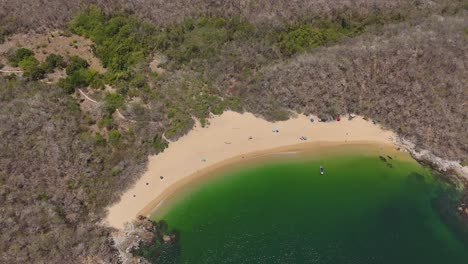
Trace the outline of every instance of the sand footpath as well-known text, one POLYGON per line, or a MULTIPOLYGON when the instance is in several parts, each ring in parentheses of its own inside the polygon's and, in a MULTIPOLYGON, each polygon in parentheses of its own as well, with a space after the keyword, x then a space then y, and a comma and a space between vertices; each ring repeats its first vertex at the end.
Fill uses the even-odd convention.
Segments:
POLYGON ((344 144, 360 142, 370 142, 386 144, 394 144, 395 135, 393 132, 384 130, 359 116, 351 120, 344 119, 337 121, 324 123, 318 122, 316 117, 299 115, 295 118, 286 121, 271 123, 247 113, 241 114, 229 111, 209 119, 210 125, 204 129, 198 125, 185 136, 174 142, 162 153, 149 157, 147 170, 135 184, 122 195, 120 201, 109 207, 105 224, 119 229, 123 229, 124 223, 132 221, 138 215, 146 215, 152 211, 156 205, 178 185, 211 169, 222 167, 226 162, 231 163, 244 155, 247 158, 270 152, 287 151, 288 146, 292 149, 299 147, 306 148, 311 147, 315 144, 332 143, 344 144), (314 118, 316 122, 311 122, 309 118, 314 118), (300 138, 305 136, 306 140, 300 138))

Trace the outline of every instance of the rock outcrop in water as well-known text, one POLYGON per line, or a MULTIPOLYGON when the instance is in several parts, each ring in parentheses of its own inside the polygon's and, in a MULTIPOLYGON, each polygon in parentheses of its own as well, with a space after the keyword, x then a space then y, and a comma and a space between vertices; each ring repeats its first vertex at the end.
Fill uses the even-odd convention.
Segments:
POLYGON ((138 217, 138 219, 132 222, 125 225, 124 229, 113 234, 113 239, 115 247, 118 249, 120 259, 122 264, 140 263, 147 264, 151 263, 142 257, 133 255, 133 251, 139 248, 140 244, 145 243, 150 243, 154 240, 153 226, 153 222, 145 217, 138 217))
POLYGON ((435 155, 428 150, 424 149, 418 149, 414 143, 399 136, 395 141, 395 144, 406 151, 417 161, 443 173, 445 175, 455 174, 463 186, 462 195, 453 205, 450 201, 443 203, 443 207, 450 208, 443 213, 442 218, 445 218, 445 222, 458 226, 457 231, 462 240, 466 240, 468 235, 468 167, 463 165, 458 161, 454 161, 443 159, 435 155))
POLYGON ((468 167, 461 165, 460 161, 456 161, 448 160, 438 157, 428 150, 424 149, 417 149, 415 144, 410 141, 405 139, 399 136, 396 140, 395 144, 400 147, 409 152, 412 157, 422 163, 427 164, 437 170, 444 172, 450 171, 454 171, 457 175, 461 177, 465 185, 468 183, 468 167))
POLYGON ((146 217, 140 215, 136 220, 125 225, 124 229, 113 234, 114 247, 118 249, 120 261, 123 264, 143 263, 141 264, 158 263, 162 257, 177 260, 178 252, 178 247, 177 238, 174 231, 168 231, 168 225, 163 221, 158 222, 152 221, 146 217))

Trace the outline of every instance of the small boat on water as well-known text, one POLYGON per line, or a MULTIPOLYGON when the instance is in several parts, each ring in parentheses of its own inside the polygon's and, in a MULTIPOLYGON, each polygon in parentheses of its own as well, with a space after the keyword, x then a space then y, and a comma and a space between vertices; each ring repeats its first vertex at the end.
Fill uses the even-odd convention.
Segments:
POLYGON ((324 174, 324 170, 323 166, 320 166, 320 174, 323 175, 324 174))

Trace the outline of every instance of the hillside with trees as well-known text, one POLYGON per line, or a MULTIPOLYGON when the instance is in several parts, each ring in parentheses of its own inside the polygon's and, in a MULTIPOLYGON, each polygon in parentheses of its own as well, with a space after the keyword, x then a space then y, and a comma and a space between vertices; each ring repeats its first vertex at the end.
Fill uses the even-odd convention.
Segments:
MULTIPOLYGON (((298 113, 315 114, 326 120, 355 112, 377 121, 387 128, 444 158, 468 163, 468 113, 467 109, 468 93, 468 6, 460 0, 411 1, 360 1, 252 1, 210 1, 206 0, 134 1, 81 0, 77 1, 0 1, 0 41, 13 47, 0 56, 0 66, 22 71, 22 75, 3 73, 0 77, 0 247, 0 263, 64 263, 115 263, 119 261, 110 236, 112 230, 101 225, 107 207, 140 176, 145 167, 148 155, 161 152, 170 144, 165 138, 176 140, 192 128, 196 118, 205 126, 211 115, 217 115, 226 110, 248 111, 270 121, 284 120, 298 113), (78 36, 92 42, 90 51, 106 70, 94 69, 90 60, 68 52, 45 54, 48 42, 27 48, 10 42, 15 33, 47 33, 58 29, 62 38, 78 36), (47 78, 55 73, 58 78, 47 78)), ((79 51, 80 46, 76 39, 66 44, 79 51)))

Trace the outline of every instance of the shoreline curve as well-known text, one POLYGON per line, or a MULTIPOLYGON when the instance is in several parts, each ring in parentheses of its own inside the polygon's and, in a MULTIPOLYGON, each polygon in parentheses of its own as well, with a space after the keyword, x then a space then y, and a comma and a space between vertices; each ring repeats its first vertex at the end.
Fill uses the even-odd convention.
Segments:
POLYGON ((240 162, 251 162, 266 155, 285 156, 276 154, 290 152, 315 150, 322 153, 331 146, 344 145, 373 145, 377 144, 388 147, 395 147, 395 134, 358 116, 350 120, 345 120, 330 122, 311 122, 310 118, 318 119, 314 116, 299 115, 289 120, 272 123, 257 117, 249 113, 239 113, 229 111, 209 119, 209 126, 204 128, 198 124, 186 135, 174 142, 162 153, 149 157, 147 168, 143 174, 121 197, 120 201, 108 207, 108 213, 103 224, 118 229, 122 229, 125 223, 130 222, 140 215, 149 215, 159 203, 180 187, 211 172, 221 170, 240 162))
MULTIPOLYGON (((397 151, 395 145, 376 141, 355 141, 346 143, 334 142, 324 142, 313 142, 287 146, 271 149, 257 151, 236 156, 207 167, 188 176, 175 183, 170 186, 138 212, 138 215, 149 217, 155 213, 166 200, 170 200, 173 195, 177 195, 180 191, 192 184, 202 180, 209 179, 216 177, 234 169, 247 167, 251 165, 255 166, 262 162, 270 162, 276 160, 284 161, 290 159, 296 160, 305 156, 306 159, 313 157, 333 156, 339 154, 348 153, 352 151, 359 151, 365 150, 365 154, 374 155, 403 154, 405 153, 397 151)), ((398 155, 398 160, 407 159, 411 159, 411 155, 398 155)), ((360 156, 364 153, 360 152, 360 156)))

